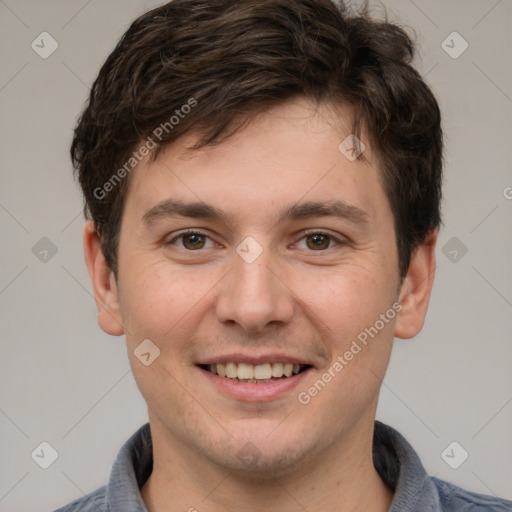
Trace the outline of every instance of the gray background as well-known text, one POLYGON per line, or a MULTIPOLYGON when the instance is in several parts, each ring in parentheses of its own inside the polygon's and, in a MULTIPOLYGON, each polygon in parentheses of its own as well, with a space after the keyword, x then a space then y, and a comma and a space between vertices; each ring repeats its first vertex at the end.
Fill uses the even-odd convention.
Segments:
MULTIPOLYGON (((2 262, 0 269, 1 345, 0 368, 0 512, 50 510, 106 483, 113 460, 122 443, 146 420, 146 410, 130 371, 123 338, 110 338, 97 327, 96 310, 82 252, 81 196, 73 179, 68 154, 72 128, 98 70, 133 17, 161 2, 78 0, 0 0, 0 106, 2 125, 0 206, 2 262), (41 469, 30 456, 43 440, 53 446, 60 456, 48 469, 41 469), (60 46, 51 56, 44 60, 30 46, 43 30, 49 32, 60 46), (57 247, 57 254, 40 252, 48 248, 45 236, 57 247)), ((439 98, 444 115, 447 150, 444 213, 445 226, 440 236, 436 282, 425 329, 414 341, 398 340, 382 390, 378 418, 398 428, 420 453, 428 472, 472 490, 512 498, 512 275, 511 271, 512 237, 512 182, 512 72, 512 3, 508 0, 460 0, 454 1, 398 0, 385 2, 391 17, 415 28, 420 48, 418 67, 439 98), (440 455, 455 440, 470 456, 458 469, 452 469, 440 455), (470 44, 459 58, 450 57, 440 44, 455 30, 470 44)), ((447 39, 452 52, 461 50, 461 39, 447 39)), ((460 447, 450 452, 452 465, 462 454, 460 447)))

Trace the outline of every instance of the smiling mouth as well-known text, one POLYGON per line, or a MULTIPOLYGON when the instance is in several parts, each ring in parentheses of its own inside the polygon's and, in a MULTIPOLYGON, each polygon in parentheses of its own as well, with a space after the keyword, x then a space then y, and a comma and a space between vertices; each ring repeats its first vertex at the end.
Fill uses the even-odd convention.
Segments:
POLYGON ((200 368, 222 378, 226 378, 236 382, 249 383, 268 383, 293 377, 305 371, 312 366, 308 365, 303 365, 288 363, 267 363, 255 365, 244 363, 229 362, 225 364, 218 363, 216 364, 199 364, 200 368))

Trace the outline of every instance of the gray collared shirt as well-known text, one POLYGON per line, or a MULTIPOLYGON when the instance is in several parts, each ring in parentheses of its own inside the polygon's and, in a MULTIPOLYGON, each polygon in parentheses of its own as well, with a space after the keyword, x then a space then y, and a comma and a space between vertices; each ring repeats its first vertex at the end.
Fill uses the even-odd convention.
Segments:
MULTIPOLYGON (((505 500, 470 492, 439 479, 428 476, 417 454, 408 442, 394 429, 376 421, 373 446, 374 464, 381 477, 394 492, 394 496, 389 512, 512 512, 512 501, 505 500)), ((151 474, 153 462, 152 455, 152 441, 148 423, 137 431, 125 444, 120 451, 112 469, 109 483, 96 491, 73 502, 55 512, 148 512, 140 493, 140 489, 151 474)))

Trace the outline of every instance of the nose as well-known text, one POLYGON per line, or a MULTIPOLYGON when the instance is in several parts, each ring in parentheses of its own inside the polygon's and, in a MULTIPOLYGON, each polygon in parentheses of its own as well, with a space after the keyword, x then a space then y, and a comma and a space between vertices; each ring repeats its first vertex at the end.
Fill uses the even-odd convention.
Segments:
POLYGON ((268 325, 282 325, 290 322, 294 313, 293 293, 287 286, 270 254, 270 250, 264 250, 257 260, 249 263, 235 253, 232 269, 221 282, 221 288, 217 296, 216 313, 218 321, 225 324, 237 324, 245 331, 253 333, 262 332, 268 325))

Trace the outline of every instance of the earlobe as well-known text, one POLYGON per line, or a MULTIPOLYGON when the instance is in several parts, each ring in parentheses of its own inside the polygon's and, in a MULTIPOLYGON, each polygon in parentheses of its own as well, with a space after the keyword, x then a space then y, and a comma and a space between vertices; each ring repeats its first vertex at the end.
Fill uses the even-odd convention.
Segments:
POLYGON ((86 263, 91 281, 93 286, 98 313, 98 322, 101 328, 107 333, 114 336, 118 336, 123 334, 124 330, 120 313, 119 305, 117 284, 113 273, 104 257, 99 239, 93 222, 88 222, 84 230, 84 250, 86 263))
POLYGON ((416 336, 421 330, 423 326, 427 311, 434 279, 435 268, 436 264, 435 259, 435 248, 437 240, 437 231, 430 233, 426 238, 423 244, 416 249, 412 256, 408 272, 402 284, 400 292, 399 301, 402 305, 402 309, 399 314, 395 326, 395 337, 406 339, 416 336))

